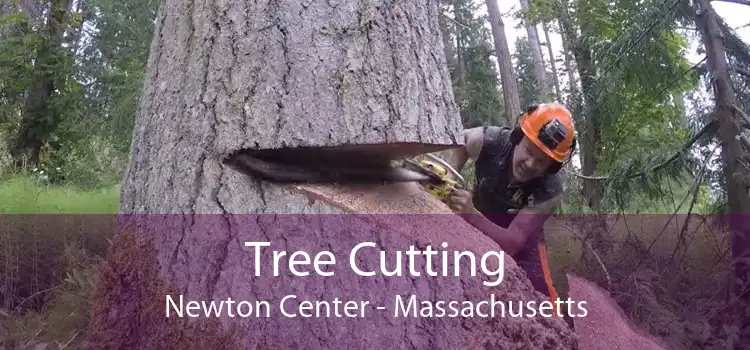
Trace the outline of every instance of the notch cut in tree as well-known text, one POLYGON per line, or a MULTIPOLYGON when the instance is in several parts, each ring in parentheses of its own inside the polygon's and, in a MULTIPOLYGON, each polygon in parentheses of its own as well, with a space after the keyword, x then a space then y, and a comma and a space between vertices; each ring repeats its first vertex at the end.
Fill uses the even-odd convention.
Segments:
MULTIPOLYGON (((377 247, 363 250, 356 261, 369 270, 379 268, 380 249, 389 254, 427 245, 482 254, 500 248, 411 181, 383 186, 344 187, 278 184, 243 175, 221 162, 226 155, 247 149, 281 154, 292 148, 309 147, 357 149, 400 157, 453 147, 460 143, 461 123, 453 98, 438 23, 438 10, 436 2, 408 1, 341 1, 337 2, 281 1, 258 3, 235 0, 214 3, 167 0, 158 17, 142 99, 121 196, 121 214, 188 214, 183 215, 125 215, 102 271, 91 318, 91 341, 96 348, 119 348, 210 347, 336 349, 368 348, 373 344, 388 348, 513 348, 571 349, 575 338, 563 320, 543 317, 445 318, 394 318, 394 297, 414 295, 423 300, 489 300, 541 303, 545 298, 535 291, 521 269, 509 258, 503 259, 504 280, 498 287, 483 286, 481 277, 466 273, 459 277, 361 276, 348 269, 348 251, 361 242, 377 242, 377 247), (168 293, 175 300, 215 301, 224 300, 268 301, 272 306, 271 317, 165 318, 165 297, 168 293), (302 301, 360 300, 372 302, 366 318, 288 318, 278 312, 282 298, 296 294, 298 302, 285 303, 288 312, 302 301), (294 276, 287 272, 273 276, 271 250, 305 251, 312 255, 323 250, 336 253, 335 276, 294 276), (253 250, 242 242, 272 242, 260 259, 262 274, 256 277, 253 250), (443 215, 411 216, 367 216, 371 213, 418 213, 443 215), (274 214, 328 214, 332 215, 278 215, 274 214)), ((424 272, 424 262, 414 267, 424 272)), ((497 268, 500 260, 488 264, 497 268)))
POLYGON ((390 152, 391 159, 454 147, 460 143, 461 123, 454 100, 444 55, 438 25, 439 12, 436 6, 388 1, 376 1, 353 4, 346 2, 333 6, 326 3, 281 1, 253 4, 236 1, 224 1, 212 6, 192 2, 186 5, 168 0, 160 18, 159 31, 153 43, 141 114, 136 122, 131 154, 131 166, 126 175, 122 199, 124 212, 221 212, 215 200, 200 198, 192 204, 188 198, 209 182, 217 184, 223 169, 217 160, 240 149, 270 149, 305 146, 317 147, 355 145, 372 153, 390 152), (177 184, 151 184, 148 192, 139 190, 146 180, 175 176, 175 170, 192 172, 193 179, 177 184), (172 18, 171 13, 191 14, 186 18, 172 18), (152 195, 156 206, 144 205, 152 195), (182 203, 173 208, 162 203, 182 203))

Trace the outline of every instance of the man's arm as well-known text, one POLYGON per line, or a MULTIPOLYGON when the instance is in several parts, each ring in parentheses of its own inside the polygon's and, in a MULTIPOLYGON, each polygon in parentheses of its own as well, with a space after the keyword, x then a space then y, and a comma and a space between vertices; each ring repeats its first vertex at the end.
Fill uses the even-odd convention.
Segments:
POLYGON ((511 239, 511 247, 516 247, 519 249, 524 246, 531 235, 541 233, 545 222, 557 209, 560 205, 562 200, 562 194, 564 190, 563 185, 559 177, 552 176, 545 179, 538 184, 534 191, 534 196, 538 202, 533 205, 520 210, 509 227, 511 239))
POLYGON ((559 195, 548 200, 530 207, 521 210, 507 229, 496 225, 475 209, 472 208, 470 212, 460 215, 473 226, 492 239, 508 254, 513 255, 520 251, 526 243, 531 234, 539 231, 543 227, 544 223, 556 210, 559 205, 561 200, 559 195))
POLYGON ((452 151, 449 157, 446 161, 455 169, 460 172, 463 168, 468 160, 469 159, 476 160, 480 153, 483 145, 484 137, 484 131, 482 127, 478 127, 474 128, 463 130, 464 145, 452 151))
POLYGON ((537 204, 531 207, 521 209, 510 225, 509 230, 512 237, 515 237, 511 244, 518 249, 525 245, 529 237, 535 233, 541 232, 546 221, 552 216, 559 206, 562 200, 560 194, 543 202, 537 204))

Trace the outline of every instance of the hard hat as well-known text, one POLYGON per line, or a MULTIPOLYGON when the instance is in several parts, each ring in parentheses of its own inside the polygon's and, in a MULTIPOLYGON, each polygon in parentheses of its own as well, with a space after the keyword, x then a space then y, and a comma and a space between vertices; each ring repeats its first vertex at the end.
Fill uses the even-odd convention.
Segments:
POLYGON ((571 114, 567 108, 561 104, 557 103, 546 103, 533 106, 521 117, 520 124, 520 128, 525 136, 551 158, 558 162, 562 163, 575 147, 575 129, 571 114))

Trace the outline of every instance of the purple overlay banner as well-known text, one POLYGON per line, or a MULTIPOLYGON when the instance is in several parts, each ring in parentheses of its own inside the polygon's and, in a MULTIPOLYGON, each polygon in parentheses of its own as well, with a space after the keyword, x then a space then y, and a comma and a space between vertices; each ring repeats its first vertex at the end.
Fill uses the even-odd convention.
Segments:
MULTIPOLYGON (((2 235, 24 243, 17 246, 56 261, 58 250, 72 242, 103 257, 94 301, 94 315, 114 320, 127 315, 155 319, 215 320, 246 332, 261 334, 284 347, 301 344, 296 340, 286 340, 290 333, 303 334, 322 343, 342 341, 357 331, 358 337, 376 344, 393 342, 394 333, 412 332, 414 339, 427 339, 439 332, 446 338, 456 329, 521 326, 525 322, 554 322, 562 318, 585 318, 596 312, 597 304, 558 292, 550 296, 540 293, 533 279, 549 282, 549 262, 541 250, 541 232, 533 233, 525 249, 534 253, 508 255, 495 241, 457 215, 267 214, 247 215, 0 215, 2 235)), ((606 237, 634 234, 657 249, 667 250, 685 236, 700 240, 727 235, 725 223, 747 230, 750 216, 691 216, 686 229, 686 215, 555 215, 544 222, 545 251, 556 250, 552 242, 586 236, 593 230, 606 237)), ((23 274, 40 273, 27 266, 18 270, 17 280, 24 280, 23 274)), ((45 273, 60 273, 51 269, 45 273)))

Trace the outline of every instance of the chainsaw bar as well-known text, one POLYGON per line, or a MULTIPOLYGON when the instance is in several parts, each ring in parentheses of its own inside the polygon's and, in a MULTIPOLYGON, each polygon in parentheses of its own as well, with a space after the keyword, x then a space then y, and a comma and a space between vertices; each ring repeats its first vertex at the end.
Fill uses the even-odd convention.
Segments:
POLYGON ((344 157, 340 159, 327 157, 310 157, 303 161, 298 159, 275 159, 255 156, 249 153, 236 153, 223 160, 225 164, 246 175, 272 182, 328 184, 334 183, 345 184, 365 184, 385 182, 396 182, 429 181, 435 178, 426 173, 400 167, 396 167, 381 160, 368 161, 366 156, 358 158, 344 157))
POLYGON ((412 159, 404 159, 404 169, 406 169, 419 173, 428 177, 426 181, 437 184, 442 182, 442 178, 437 174, 422 167, 417 162, 412 159))

